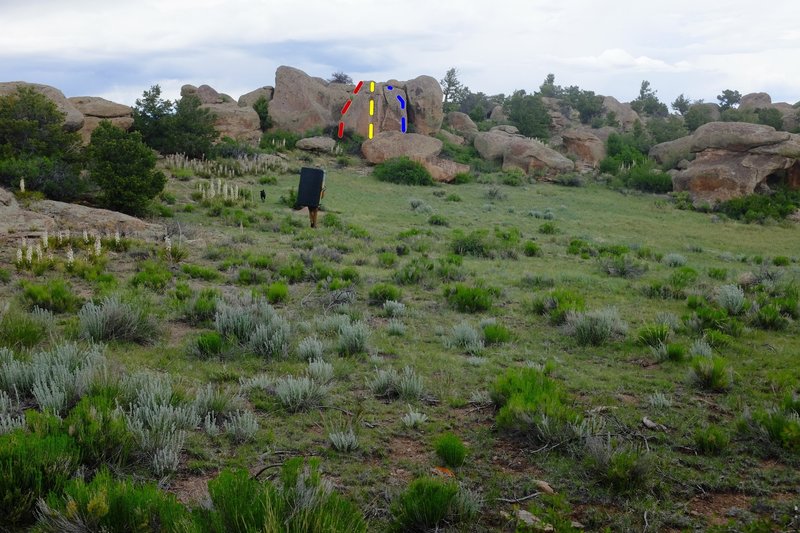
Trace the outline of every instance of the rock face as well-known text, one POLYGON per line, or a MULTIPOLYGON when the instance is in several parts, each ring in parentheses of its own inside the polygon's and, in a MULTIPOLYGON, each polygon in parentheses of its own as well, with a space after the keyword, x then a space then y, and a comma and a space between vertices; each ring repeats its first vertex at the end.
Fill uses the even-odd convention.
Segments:
POLYGON ((84 120, 84 116, 64 95, 60 90, 50 86, 39 84, 17 81, 13 82, 6 82, 0 83, 0 96, 4 96, 15 93, 19 87, 28 87, 43 95, 53 102, 62 113, 65 113, 65 128, 69 131, 78 131, 83 126, 84 120))
POLYGON ((441 130, 438 134, 439 137, 445 140, 450 143, 458 145, 465 145, 466 143, 465 138, 458 135, 453 134, 446 130, 441 130))
POLYGON ((201 104, 211 104, 234 103, 234 100, 228 95, 218 92, 208 85, 201 85, 199 88, 188 84, 181 87, 181 97, 195 96, 200 100, 201 104))
POLYGON ((117 127, 126 131, 130 129, 133 125, 132 108, 97 97, 72 97, 68 99, 70 103, 84 115, 84 123, 79 132, 85 145, 91 140, 91 134, 97 127, 102 120, 108 120, 117 127))
POLYGON ((415 127, 415 132, 428 135, 438 132, 441 128, 443 117, 443 93, 439 83, 434 77, 423 75, 408 81, 404 85, 409 100, 408 105, 408 120, 415 127))
POLYGON ((239 107, 236 103, 230 102, 231 103, 211 104, 204 104, 200 106, 203 109, 207 109, 212 112, 215 116, 214 126, 221 138, 228 137, 241 141, 257 144, 260 140, 261 136, 260 123, 260 118, 253 108, 249 107, 239 107))
POLYGON ((567 172, 574 170, 574 163, 570 160, 537 140, 529 138, 500 129, 494 129, 488 132, 482 132, 475 136, 474 147, 485 160, 502 160, 504 170, 511 168, 519 168, 528 173, 542 168, 549 173, 567 172))
POLYGON ((404 134, 398 131, 386 131, 380 133, 373 138, 362 143, 362 153, 366 160, 374 164, 380 163, 388 159, 403 156, 419 161, 435 157, 440 153, 443 145, 442 141, 428 136, 412 133, 404 134))
POLYGON ((408 131, 424 134, 434 134, 440 130, 443 118, 441 88, 436 80, 429 76, 422 76, 406 82, 392 80, 385 82, 377 82, 374 93, 369 92, 370 84, 367 80, 357 95, 353 95, 354 86, 327 82, 319 78, 314 78, 293 67, 280 66, 276 73, 276 81, 273 98, 270 103, 269 112, 276 129, 286 130, 301 134, 312 129, 336 128, 342 119, 347 130, 366 136, 370 121, 374 124, 376 134, 382 131, 401 130, 401 118, 406 116, 408 131), (344 104, 352 98, 352 103, 343 119, 342 112, 344 104), (372 97, 375 102, 374 114, 369 116, 369 101, 372 97), (406 108, 401 110, 401 103, 396 96, 402 96, 406 108))
POLYGON ((508 118, 504 111, 503 107, 499 105, 495 105, 492 109, 489 115, 489 119, 496 122, 504 122, 508 120, 508 118))
POLYGON ((772 106, 772 100, 770 95, 761 91, 760 93, 751 93, 743 96, 739 104, 739 108, 743 110, 750 109, 755 109, 768 108, 772 106))
POLYGON ((581 164, 583 168, 589 170, 598 168, 600 163, 606 156, 606 148, 604 142, 591 132, 581 129, 573 129, 562 132, 563 143, 568 153, 574 155, 581 164))
POLYGON ((336 145, 336 141, 330 137, 319 136, 317 137, 313 137, 301 139, 296 143, 296 147, 300 150, 327 153, 332 153, 336 145))
POLYGON ((800 189, 800 136, 776 131, 772 127, 744 123, 716 122, 701 126, 691 137, 691 150, 697 155, 687 168, 673 175, 673 187, 675 191, 686 191, 690 193, 695 204, 720 202, 750 194, 767 187, 781 185, 800 189))
POLYGON ((268 101, 272 100, 274 93, 274 88, 270 86, 265 86, 240 96, 237 104, 241 107, 252 107, 259 98, 264 97, 268 101))
POLYGON ((692 152, 692 148, 694 140, 692 135, 671 141, 659 144, 652 147, 649 152, 649 156, 655 159, 658 163, 663 164, 672 161, 676 163, 683 159, 688 158, 692 152))
POLYGON ((605 109, 604 117, 605 115, 607 117, 610 112, 614 113, 617 121, 620 123, 621 128, 625 131, 632 129, 636 121, 640 120, 639 115, 633 110, 629 104, 624 104, 610 96, 604 97, 603 105, 605 109))
POLYGON ((471 143, 479 131, 475 123, 467 114, 460 112, 449 112, 446 117, 446 123, 451 129, 471 143))
POLYGON ((331 127, 338 123, 342 107, 349 97, 348 92, 337 87, 332 88, 309 76, 304 72, 298 69, 286 66, 282 66, 277 69, 274 95, 269 107, 269 113, 276 129, 285 130, 301 134, 311 129, 331 127))

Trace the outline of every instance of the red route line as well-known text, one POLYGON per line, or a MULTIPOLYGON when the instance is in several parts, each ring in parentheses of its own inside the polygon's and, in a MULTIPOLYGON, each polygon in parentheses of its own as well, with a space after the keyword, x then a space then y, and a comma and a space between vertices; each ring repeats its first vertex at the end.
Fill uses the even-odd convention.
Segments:
POLYGON ((339 123, 338 132, 338 137, 341 138, 343 137, 345 124, 343 123, 345 122, 341 122, 339 123))
POLYGON ((346 114, 352 102, 351 100, 348 100, 344 105, 341 112, 342 115, 346 114))
POLYGON ((364 82, 363 81, 359 81, 359 82, 355 88, 353 94, 358 94, 358 93, 362 87, 364 82))

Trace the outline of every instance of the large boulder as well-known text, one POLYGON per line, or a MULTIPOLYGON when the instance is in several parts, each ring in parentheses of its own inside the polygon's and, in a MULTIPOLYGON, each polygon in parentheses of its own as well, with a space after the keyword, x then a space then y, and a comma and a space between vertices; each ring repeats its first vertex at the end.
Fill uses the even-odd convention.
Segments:
POLYGON ((690 193, 695 204, 715 203, 751 194, 772 186, 787 186, 791 188, 800 188, 800 135, 779 132, 768 126, 743 123, 706 123, 691 136, 691 150, 696 153, 695 159, 683 170, 673 175, 673 187, 676 192, 686 191, 690 193))
POLYGON ((38 93, 42 94, 55 104, 59 111, 65 114, 65 121, 64 126, 67 131, 78 131, 83 126, 84 120, 84 116, 64 95, 61 91, 53 87, 47 85, 31 83, 19 81, 14 82, 0 82, 0 96, 4 96, 15 93, 21 87, 26 87, 31 88, 38 93))
POLYGON ((788 103, 782 102, 772 104, 773 108, 781 112, 783 120, 783 129, 787 131, 794 131, 800 128, 800 109, 799 109, 788 103))
POLYGON ((514 136, 511 141, 504 149, 503 162, 503 171, 512 168, 519 168, 528 173, 536 171, 543 171, 547 174, 555 174, 573 171, 575 167, 573 162, 558 152, 548 147, 538 140, 518 136, 514 136))
POLYGON ((696 130, 692 136, 692 152, 699 152, 709 149, 718 149, 739 152, 743 152, 756 147, 780 143, 789 139, 790 135, 788 132, 779 132, 769 126, 755 124, 732 122, 712 122, 703 125, 696 130))
POLYGON ((301 150, 308 151, 326 153, 331 153, 335 150, 336 142, 332 137, 319 136, 306 138, 300 140, 296 143, 296 147, 301 150))
POLYGON ((478 127, 471 118, 467 114, 460 112, 451 112, 447 114, 445 121, 447 125, 456 133, 464 138, 471 143, 476 135, 479 133, 478 127))
POLYGON ((351 96, 351 104, 347 112, 342 118, 341 113, 337 119, 344 122, 346 131, 354 132, 366 137, 368 133, 369 123, 373 124, 374 134, 387 131, 402 131, 402 117, 408 118, 408 97, 400 82, 393 80, 385 82, 376 82, 374 92, 370 92, 367 84, 355 95, 351 96), (370 99, 374 102, 374 113, 370 116, 370 99), (403 109, 398 96, 406 103, 406 109, 403 109))
POLYGON ((652 147, 649 152, 649 156, 654 159, 660 164, 664 164, 668 162, 672 162, 676 164, 680 161, 688 158, 692 152, 692 148, 694 141, 693 136, 689 135, 672 141, 661 143, 652 147))
POLYGON ((236 103, 201 104, 200 108, 209 110, 215 117, 214 122, 214 126, 221 138, 228 137, 240 141, 256 144, 260 141, 261 136, 260 123, 260 119, 255 110, 251 107, 239 107, 236 103))
POLYGON ((561 132, 561 135, 564 146, 569 154, 575 156, 585 169, 594 169, 598 168, 600 163, 606 156, 606 148, 604 142, 592 133, 584 129, 572 129, 561 132))
POLYGON ((489 115, 489 119, 496 122, 505 122, 509 120, 504 110, 503 106, 499 105, 495 105, 492 109, 489 115))
POLYGON ((91 140, 91 134, 99 125, 102 120, 108 120, 115 126, 126 131, 130 129, 133 125, 132 108, 128 106, 120 104, 98 97, 80 96, 82 97, 72 97, 68 99, 84 116, 84 123, 79 132, 85 145, 91 140))
POLYGON ((604 117, 607 117, 609 113, 614 113, 616 120, 620 123, 620 127, 625 131, 631 130, 636 122, 640 121, 640 117, 632 108, 629 104, 621 103, 613 97, 609 96, 605 96, 603 101, 604 113, 604 117))
POLYGON ((418 161, 426 160, 437 156, 441 151, 443 144, 439 139, 414 133, 404 133, 397 131, 385 131, 376 135, 373 139, 367 140, 362 143, 362 154, 368 162, 375 164, 380 163, 388 159, 405 156, 418 161))
POLYGON ((272 101, 274 93, 274 88, 270 86, 265 86, 240 96, 237 104, 241 107, 252 107, 259 98, 263 97, 268 101, 272 101))
POLYGON ((195 96, 200 100, 201 104, 211 104, 234 103, 234 100, 228 95, 218 92, 210 86, 205 84, 198 87, 188 84, 181 87, 181 97, 195 96))
POLYGON ((495 160, 501 160, 505 151, 506 146, 511 142, 512 138, 510 134, 500 130, 492 130, 494 131, 480 132, 475 135, 473 142, 474 146, 482 158, 490 161, 495 160))
POLYGON ((408 118, 410 123, 414 125, 415 132, 428 135, 440 131, 443 120, 443 93, 439 82, 431 76, 423 75, 405 82, 404 87, 409 100, 408 105, 408 118))
POLYGON ((435 181, 447 183, 454 181, 456 175, 460 173, 467 173, 471 170, 468 165, 455 162, 450 160, 446 160, 439 157, 431 157, 420 161, 429 172, 435 181))
POLYGON ((269 107, 269 114, 276 129, 289 131, 300 134, 313 129, 321 129, 337 126, 340 119, 342 107, 351 94, 341 84, 327 84, 322 80, 313 78, 301 70, 286 66, 280 66, 276 72, 276 80, 273 98, 269 107))
POLYGON ((751 109, 755 110, 756 109, 768 108, 772 107, 772 99, 768 93, 761 92, 759 93, 751 93, 743 96, 740 101, 739 105, 739 109, 746 110, 751 109))
POLYGON ((449 131, 442 129, 438 134, 439 138, 443 139, 443 140, 452 144, 459 145, 465 145, 466 141, 464 137, 450 133, 449 131))

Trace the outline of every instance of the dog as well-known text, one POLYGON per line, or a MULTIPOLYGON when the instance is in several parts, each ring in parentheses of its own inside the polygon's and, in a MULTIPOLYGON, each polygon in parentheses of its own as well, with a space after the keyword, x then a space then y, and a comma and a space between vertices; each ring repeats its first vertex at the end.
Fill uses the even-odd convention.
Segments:
POLYGON ((266 198, 266 191, 262 189, 260 192, 260 195, 262 202, 265 202, 266 198))

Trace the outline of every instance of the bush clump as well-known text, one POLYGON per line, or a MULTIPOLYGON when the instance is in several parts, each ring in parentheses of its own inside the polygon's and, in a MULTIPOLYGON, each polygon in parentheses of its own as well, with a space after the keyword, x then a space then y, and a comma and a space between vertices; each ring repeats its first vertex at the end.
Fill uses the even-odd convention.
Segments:
POLYGON ((454 433, 446 433, 438 438, 435 443, 435 451, 440 460, 447 466, 453 468, 457 468, 463 465, 466 457, 467 451, 466 447, 461 440, 454 433))
POLYGON ((710 425, 696 431, 694 437, 696 447, 701 453, 709 455, 717 455, 726 449, 730 441, 729 437, 721 427, 710 425))
POLYGON ((81 302, 80 298, 74 294, 70 285, 61 279, 54 279, 42 284, 38 284, 30 282, 23 283, 23 298, 30 309, 36 307, 50 311, 54 313, 63 313, 76 311, 81 302))
POLYGON ((405 491, 392 503, 392 513, 394 517, 394 531, 398 532, 419 531, 427 531, 438 528, 440 524, 453 514, 455 500, 459 492, 458 486, 454 483, 431 478, 421 478, 413 481, 405 491))
POLYGON ((500 294, 497 289, 478 286, 471 287, 461 284, 455 284, 457 285, 445 287, 444 292, 445 297, 452 307, 461 312, 472 313, 487 311, 491 308, 493 299, 500 294))
POLYGON ((369 292, 369 303, 372 305, 382 305, 388 301, 400 301, 401 292, 399 288, 393 285, 385 283, 379 283, 372 287, 369 292))
POLYGON ((585 301, 582 296, 568 289, 555 289, 544 295, 536 297, 529 306, 534 313, 541 315, 548 315, 552 323, 556 325, 562 325, 565 321, 569 312, 575 313, 583 311, 585 307, 585 301))
POLYGON ((154 342, 157 335, 158 328, 156 323, 147 310, 138 304, 122 302, 117 296, 104 298, 98 305, 92 302, 87 303, 78 313, 79 331, 81 338, 94 341, 125 341, 140 344, 146 344, 154 342))
POLYGON ((520 369, 510 369, 497 379, 490 391, 492 400, 499 408, 496 419, 497 425, 502 429, 524 433, 539 442, 549 442, 560 429, 579 420, 578 414, 566 404, 568 396, 560 385, 545 374, 543 370, 532 368, 522 368, 520 369))
POLYGON ((407 157, 401 157, 389 159, 375 166, 373 174, 378 180, 408 185, 422 185, 426 186, 433 185, 434 181, 430 173, 422 164, 407 157))
POLYGON ((571 313, 567 315, 564 328, 567 334, 573 337, 581 345, 587 345, 598 346, 609 340, 623 337, 627 332, 627 324, 621 320, 616 309, 611 308, 601 310, 579 313, 571 313))

